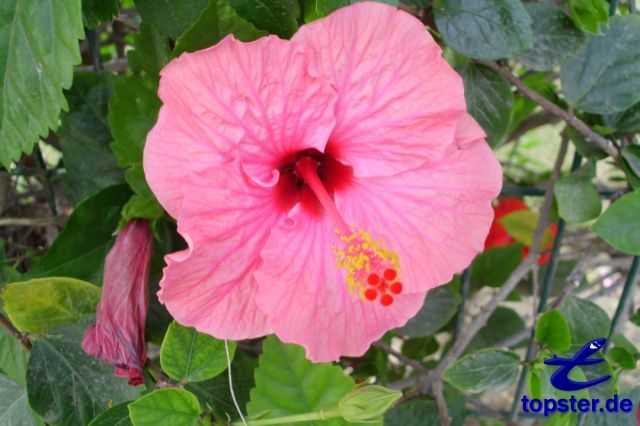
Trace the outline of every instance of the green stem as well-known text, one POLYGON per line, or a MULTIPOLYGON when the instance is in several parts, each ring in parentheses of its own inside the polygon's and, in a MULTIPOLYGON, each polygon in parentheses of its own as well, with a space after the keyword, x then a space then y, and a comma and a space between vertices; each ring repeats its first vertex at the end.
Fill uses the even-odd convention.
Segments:
MULTIPOLYGON (((314 421, 319 421, 334 418, 341 417, 338 407, 333 409, 323 410, 316 412, 294 415, 265 419, 251 420, 247 420, 246 423, 249 426, 265 426, 314 421)), ((232 426, 244 426, 244 423, 240 421, 232 422, 232 426)))
POLYGON ((612 321, 607 341, 609 340, 615 332, 619 322, 630 298, 637 274, 640 267, 640 256, 634 256, 623 290, 622 294, 612 321))

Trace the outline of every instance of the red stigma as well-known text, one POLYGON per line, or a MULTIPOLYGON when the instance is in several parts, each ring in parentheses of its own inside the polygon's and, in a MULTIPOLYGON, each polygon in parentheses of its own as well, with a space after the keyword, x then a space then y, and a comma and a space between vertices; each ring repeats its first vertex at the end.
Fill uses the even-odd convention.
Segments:
POLYGON ((382 274, 384 278, 381 278, 377 273, 370 273, 367 279, 367 283, 370 287, 364 291, 364 299, 371 301, 375 301, 380 294, 380 304, 385 307, 390 306, 394 301, 394 297, 389 292, 395 295, 402 294, 403 286, 401 282, 392 282, 397 276, 397 272, 393 269, 386 269, 382 274))
POLYGON ((388 306, 392 304, 393 302, 393 298, 391 295, 387 294, 383 294, 380 300, 381 305, 384 306, 388 306))
POLYGON ((383 274, 385 280, 391 282, 396 279, 397 274, 396 270, 391 268, 387 269, 386 269, 383 274))
POLYGON ((370 301, 374 301, 377 297, 377 291, 374 289, 367 289, 364 294, 366 299, 370 301))
POLYGON ((371 273, 368 277, 368 281, 367 279, 368 284, 374 286, 378 286, 380 283, 380 278, 377 274, 373 273, 371 273))
POLYGON ((396 283, 391 284, 390 289, 391 292, 395 294, 400 294, 402 291, 403 287, 401 283, 400 282, 396 282, 396 283))

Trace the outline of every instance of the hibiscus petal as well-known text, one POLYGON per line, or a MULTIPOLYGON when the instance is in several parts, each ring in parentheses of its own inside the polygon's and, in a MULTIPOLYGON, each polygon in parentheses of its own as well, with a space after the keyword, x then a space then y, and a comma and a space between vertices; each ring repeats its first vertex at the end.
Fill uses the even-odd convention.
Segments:
MULTIPOLYGON (((481 139, 474 143, 464 142, 465 149, 454 148, 442 159, 394 176, 383 178, 360 178, 347 191, 336 193, 336 204, 346 221, 374 232, 387 248, 399 254, 400 277, 407 293, 425 291, 449 281, 453 275, 468 266, 477 253, 481 252, 493 218, 491 200, 499 194, 502 182, 501 168, 489 146, 481 139)), ((468 134, 469 130, 460 128, 460 134, 468 134)))
POLYGON ((360 356, 389 329, 403 325, 416 314, 423 302, 424 295, 397 296, 391 306, 383 307, 377 302, 364 301, 348 291, 343 271, 336 267, 336 261, 332 251, 332 244, 338 243, 333 225, 326 218, 309 216, 300 208, 286 223, 275 228, 261 252, 263 263, 256 271, 255 275, 258 282, 258 305, 269 317, 270 323, 274 331, 282 341, 301 345, 306 348, 308 359, 317 362, 337 360, 341 356, 360 356))
POLYGON ((273 172, 284 154, 309 148, 324 149, 335 122, 333 111, 335 92, 324 79, 309 75, 309 59, 300 46, 293 46, 288 42, 271 35, 250 43, 239 42, 230 35, 213 47, 193 53, 186 53, 174 60, 162 70, 159 92, 163 104, 157 124, 148 136, 145 150, 144 167, 149 184, 165 208, 175 217, 179 213, 182 196, 182 186, 189 186, 194 180, 193 173, 238 157, 244 160, 246 168, 258 179, 270 182, 273 178, 273 172))
POLYGON ((320 73, 326 76, 338 92, 338 102, 335 107, 336 125, 328 147, 339 160, 354 167, 356 176, 377 176, 394 174, 417 166, 426 160, 438 159, 453 141, 456 121, 466 109, 461 78, 441 57, 441 50, 420 21, 406 13, 388 5, 366 2, 339 9, 327 17, 301 27, 292 40, 300 43, 312 50, 320 73))
POLYGON ((178 230, 188 243, 190 249, 167 256, 159 298, 178 322, 219 338, 236 339, 256 338, 271 332, 267 318, 257 306, 255 302, 258 287, 252 273, 262 263, 259 254, 269 235, 270 228, 284 215, 274 208, 273 191, 254 182, 243 170, 239 160, 204 171, 188 189, 178 221, 178 230))

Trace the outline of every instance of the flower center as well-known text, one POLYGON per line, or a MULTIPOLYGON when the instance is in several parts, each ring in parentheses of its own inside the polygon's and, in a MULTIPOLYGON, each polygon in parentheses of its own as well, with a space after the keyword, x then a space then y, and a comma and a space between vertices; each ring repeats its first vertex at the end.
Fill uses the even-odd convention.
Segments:
POLYGON ((374 241, 369 233, 362 229, 356 229, 355 225, 349 226, 341 216, 332 198, 319 176, 319 161, 309 156, 302 156, 296 163, 294 167, 295 174, 312 193, 324 212, 332 221, 339 236, 339 242, 332 247, 337 266, 347 271, 346 279, 350 292, 356 294, 363 300, 372 302, 378 300, 382 306, 390 306, 393 302, 393 296, 402 293, 402 284, 397 280, 399 271, 399 260, 397 254, 385 248, 381 241, 374 241))
POLYGON ((331 152, 322 153, 314 149, 308 149, 303 151, 286 155, 276 166, 280 172, 280 177, 275 189, 276 201, 276 206, 286 212, 299 203, 306 212, 314 216, 320 216, 324 213, 322 206, 312 191, 295 169, 296 165, 301 158, 308 157, 317 162, 317 175, 331 197, 335 192, 347 188, 353 181, 353 172, 352 168, 339 162, 331 152))

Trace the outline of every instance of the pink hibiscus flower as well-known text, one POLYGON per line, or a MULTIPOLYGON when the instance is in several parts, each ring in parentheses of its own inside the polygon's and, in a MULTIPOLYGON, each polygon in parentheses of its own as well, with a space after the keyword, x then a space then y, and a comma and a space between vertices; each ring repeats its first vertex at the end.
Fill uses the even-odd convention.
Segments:
POLYGON ((418 20, 390 6, 376 3, 357 3, 302 27, 290 42, 270 36, 244 44, 229 36, 211 48, 178 57, 162 70, 159 95, 164 105, 145 145, 144 168, 150 186, 168 212, 177 218, 178 230, 188 243, 188 249, 167 256, 159 297, 177 321, 222 339, 253 338, 274 332, 283 340, 305 346, 309 360, 320 361, 337 360, 341 355, 359 356, 389 329, 401 326, 418 311, 428 290, 448 281, 480 252, 493 217, 491 202, 501 188, 501 170, 477 123, 466 113, 462 81, 441 57, 441 50, 418 20))

